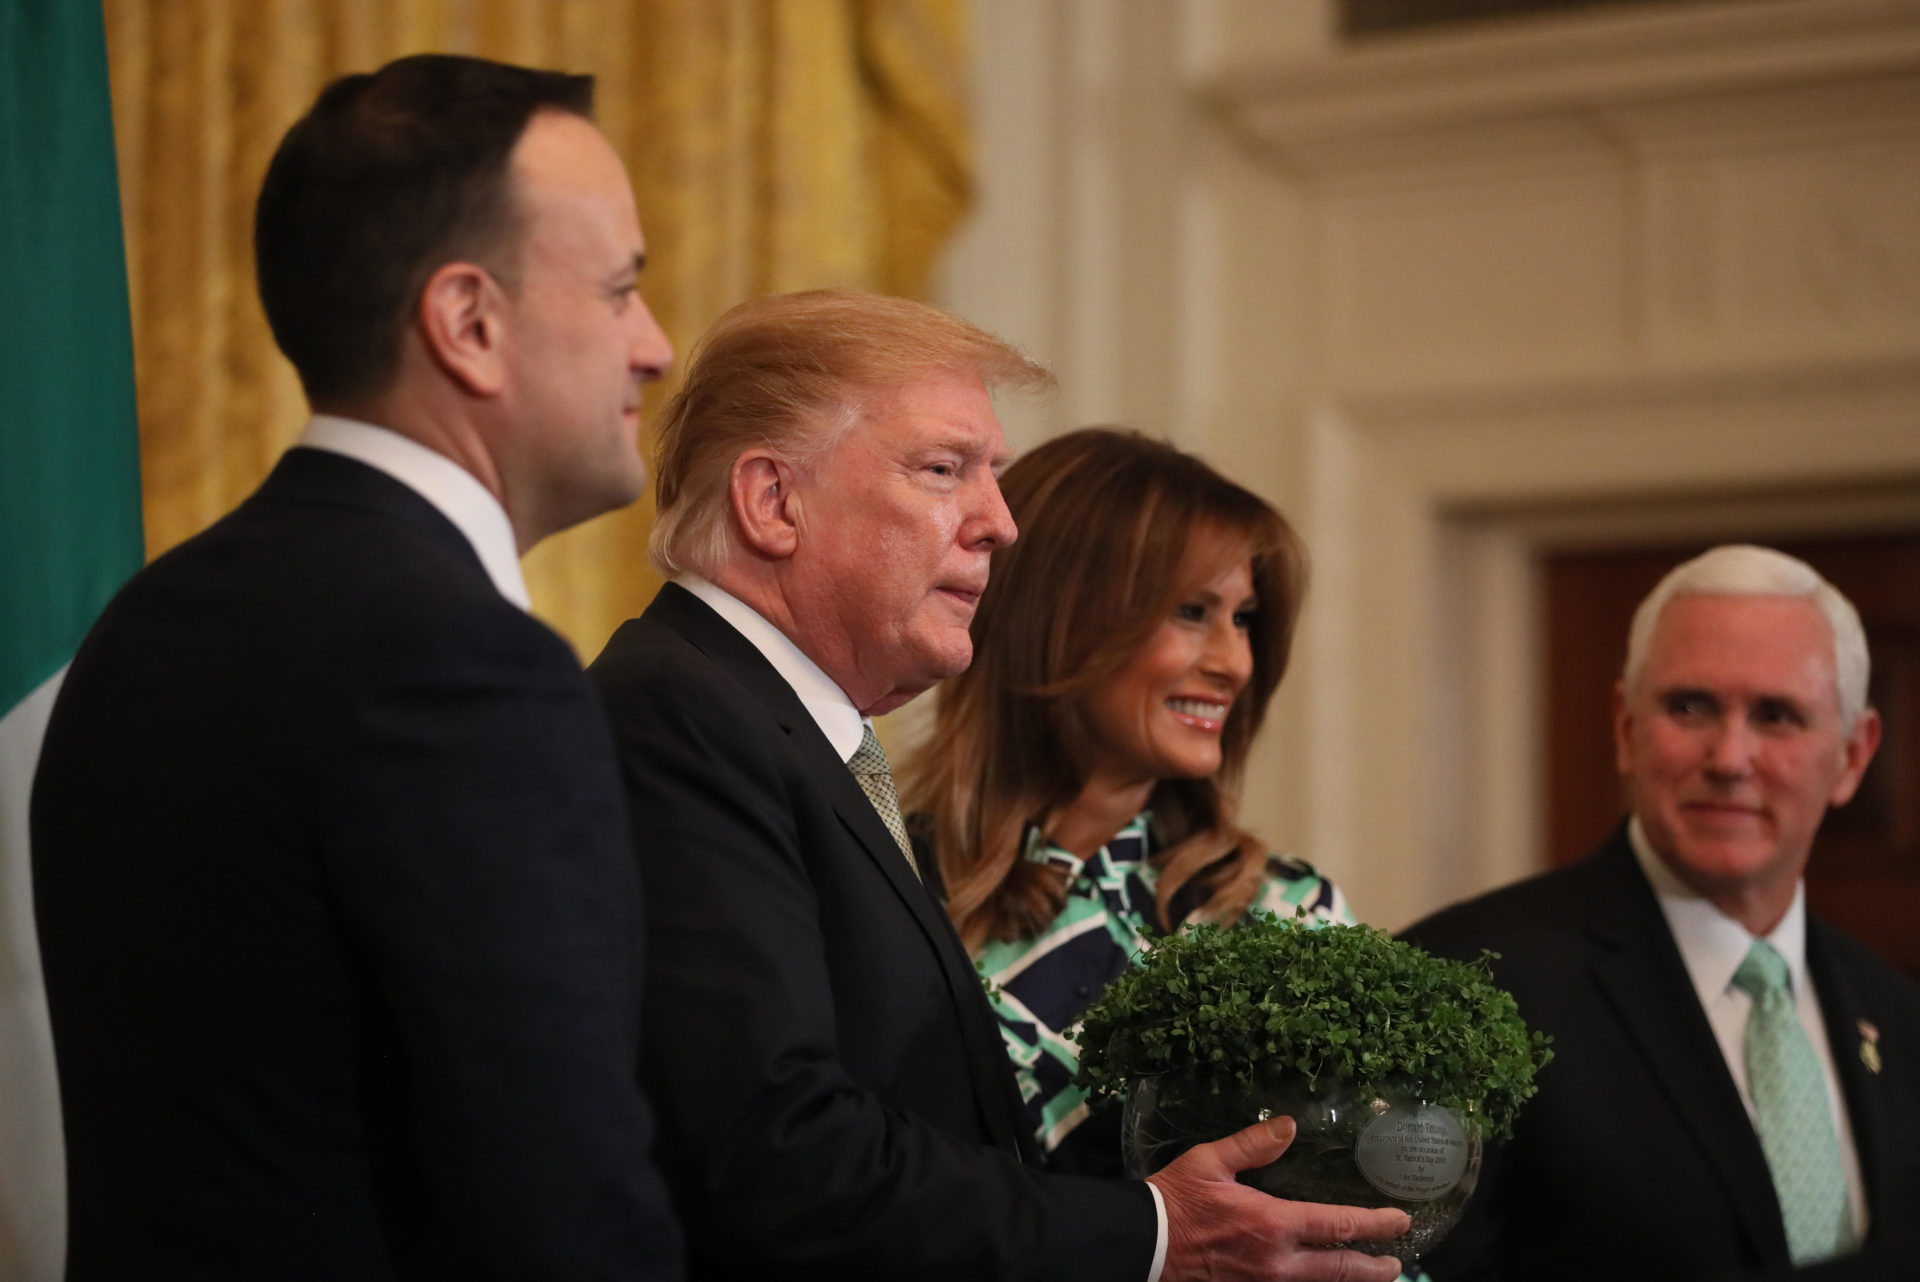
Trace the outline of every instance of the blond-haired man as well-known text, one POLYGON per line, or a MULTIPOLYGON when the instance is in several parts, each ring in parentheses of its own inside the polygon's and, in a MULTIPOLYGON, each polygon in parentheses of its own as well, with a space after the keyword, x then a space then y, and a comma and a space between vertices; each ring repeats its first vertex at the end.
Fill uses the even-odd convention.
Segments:
POLYGON ((591 668, 616 725, 648 894, 647 1082, 662 1108, 661 1160, 688 1230, 691 1273, 702 1278, 1112 1279, 1127 1282, 1196 1278, 1391 1279, 1394 1265, 1323 1244, 1405 1230, 1401 1212, 1280 1203, 1233 1181, 1234 1171, 1278 1156, 1291 1126, 1260 1127, 1197 1150, 1144 1183, 1045 1175, 1020 1160, 1024 1129, 998 1030, 972 966, 902 832, 890 775, 868 722, 968 664, 971 620, 995 550, 1018 535, 995 481, 1007 453, 988 387, 1043 382, 1044 372, 976 327, 918 304, 837 291, 755 300, 724 317, 703 341, 662 431, 656 559, 676 577, 641 619, 625 624, 591 668))

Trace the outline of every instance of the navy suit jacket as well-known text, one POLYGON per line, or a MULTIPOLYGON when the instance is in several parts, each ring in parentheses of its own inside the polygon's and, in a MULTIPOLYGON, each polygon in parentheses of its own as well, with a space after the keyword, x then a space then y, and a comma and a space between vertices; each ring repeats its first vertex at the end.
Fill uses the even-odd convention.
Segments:
MULTIPOLYGON (((1404 936, 1438 954, 1473 959, 1484 947, 1502 954, 1493 971, 1531 1025, 1553 1034, 1556 1059, 1539 1076, 1539 1094, 1524 1107, 1512 1140, 1489 1150, 1480 1184, 1459 1227, 1424 1261, 1437 1282, 1484 1278, 1685 1280, 1766 1275, 1789 1267, 1783 1223, 1762 1150, 1653 891, 1637 865, 1623 827, 1595 853, 1580 862, 1445 910, 1411 927, 1404 936)), ((1835 929, 1809 916, 1806 951, 1858 1147, 1871 1219, 1869 1246, 1880 1259, 1905 1258, 1891 1247, 1920 1209, 1920 989, 1835 929), (1862 1055, 1863 1019, 1877 1033, 1878 1073, 1862 1055)))
POLYGON ((567 645, 496 592, 462 533, 416 493, 370 466, 331 453, 294 448, 241 508, 138 574, 113 600, 73 661, 47 731, 31 809, 36 905, 64 1109, 70 1184, 69 1279, 626 1279, 677 1277, 678 1235, 649 1152, 652 1120, 636 1084, 640 913, 627 824, 604 716, 567 645))
POLYGON ((624 624, 589 670, 613 719, 648 896, 648 991, 644 1037, 647 1087, 661 1110, 660 1159, 688 1233, 690 1273, 699 1278, 1111 1279, 1144 1282, 1155 1246, 1155 1213, 1145 1184, 1044 1175, 1021 1162, 1018 1106, 1000 1036, 977 975, 939 903, 917 879, 847 768, 790 686, 752 644, 690 592, 669 584, 641 618, 624 624))

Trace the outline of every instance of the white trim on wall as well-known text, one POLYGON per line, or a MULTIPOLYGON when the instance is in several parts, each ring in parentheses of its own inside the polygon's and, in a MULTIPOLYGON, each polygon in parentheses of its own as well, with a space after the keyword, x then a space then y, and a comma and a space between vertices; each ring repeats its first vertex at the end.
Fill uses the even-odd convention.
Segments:
POLYGON ((1125 421, 1172 437, 1275 502, 1307 536, 1315 575, 1296 658, 1249 770, 1244 816, 1254 829, 1334 873, 1364 916, 1388 927, 1532 868, 1543 847, 1537 564, 1548 549, 1763 529, 1920 528, 1920 11, 1908 0, 1775 0, 1640 7, 1339 46, 1325 0, 1312 21, 1246 0, 978 0, 980 215, 955 252, 944 301, 1056 362, 1063 393, 1048 406, 1008 408, 1009 434, 1019 446, 1087 421, 1125 421))

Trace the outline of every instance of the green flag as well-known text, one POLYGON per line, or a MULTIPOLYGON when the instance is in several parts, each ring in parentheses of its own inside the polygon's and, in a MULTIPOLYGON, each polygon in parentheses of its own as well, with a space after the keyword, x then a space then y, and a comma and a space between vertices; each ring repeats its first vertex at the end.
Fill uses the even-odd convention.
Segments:
POLYGON ((0 0, 0 1083, 0 1277, 26 1282, 58 1282, 64 1257, 64 1174, 50 1044, 33 929, 27 842, 27 804, 32 773, 58 677, 108 596, 141 564, 142 542, 131 339, 100 0, 0 0))

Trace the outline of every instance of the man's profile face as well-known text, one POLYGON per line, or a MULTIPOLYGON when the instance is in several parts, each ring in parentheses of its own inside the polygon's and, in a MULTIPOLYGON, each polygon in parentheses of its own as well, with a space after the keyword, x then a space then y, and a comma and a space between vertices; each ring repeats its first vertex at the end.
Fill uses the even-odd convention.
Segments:
POLYGON ((644 489, 645 473, 638 446, 641 384, 661 375, 672 360, 671 347, 638 291, 637 278, 645 247, 628 178, 617 155, 592 123, 567 113, 543 110, 532 119, 510 158, 510 183, 519 218, 518 296, 506 304, 511 330, 507 390, 514 434, 499 448, 517 454, 505 467, 509 510, 546 512, 554 529, 633 502, 644 489), (534 493, 513 495, 514 479, 534 493))
POLYGON ((800 494, 801 532, 790 588, 798 619, 809 635, 800 642, 867 715, 889 710, 968 665, 973 655, 969 627, 988 578, 991 550, 1012 542, 1017 533, 996 481, 1007 455, 1003 435, 982 381, 970 372, 933 375, 867 396, 861 420, 824 456, 807 469, 800 494))
POLYGON ((1635 691, 1616 691, 1616 759, 1650 843, 1677 876, 1757 932, 1769 930, 1789 904, 1825 810, 1852 797, 1877 742, 1877 714, 1864 711, 1851 734, 1843 733, 1838 708, 1832 631, 1811 599, 1782 596, 1680 595, 1670 600, 1660 614, 1635 691))

